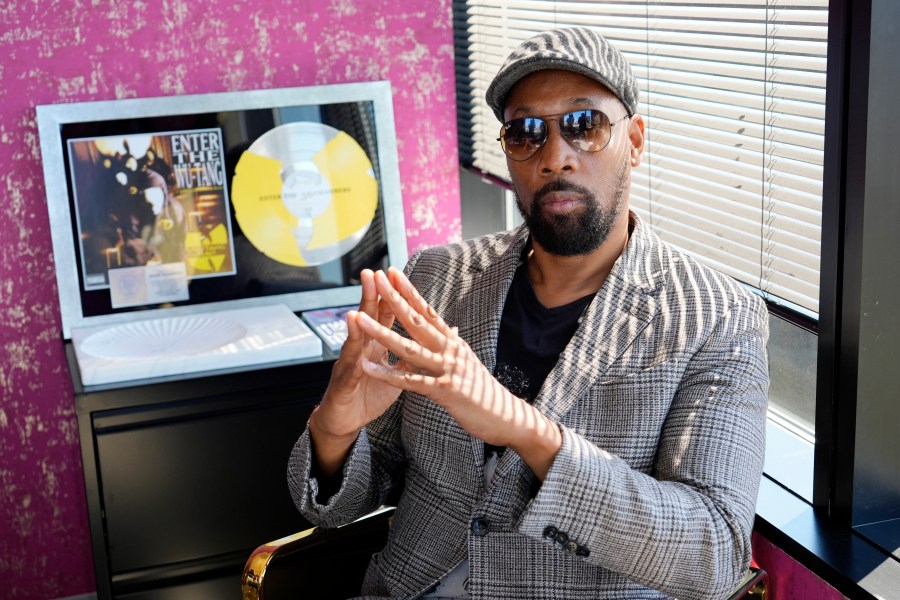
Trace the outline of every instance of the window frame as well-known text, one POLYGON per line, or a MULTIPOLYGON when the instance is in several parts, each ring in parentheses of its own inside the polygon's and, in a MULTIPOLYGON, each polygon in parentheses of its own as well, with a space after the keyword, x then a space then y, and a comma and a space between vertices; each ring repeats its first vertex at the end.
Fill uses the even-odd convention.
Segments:
MULTIPOLYGON (((896 77, 884 76, 883 66, 900 51, 900 41, 888 33, 900 24, 900 6, 890 0, 831 0, 829 7, 829 46, 823 193, 822 268, 820 276, 820 313, 817 376, 813 507, 835 526, 865 540, 896 565, 900 565, 900 535, 889 541, 893 553, 860 532, 866 525, 861 504, 853 507, 863 493, 887 505, 900 499, 893 480, 900 471, 900 461, 891 458, 898 447, 894 434, 868 426, 899 413, 890 394, 895 387, 892 373, 877 369, 882 353, 891 351, 891 340, 900 336, 900 322, 888 308, 872 307, 872 296, 885 292, 884 281, 897 290, 900 278, 865 277, 866 273, 884 274, 883 257, 895 256, 900 248, 895 236, 881 235, 879 222, 888 219, 891 200, 900 194, 900 185, 893 174, 897 161, 893 144, 897 131, 890 131, 891 109, 900 88, 896 77), (877 316, 884 318, 876 336, 871 335, 871 320, 877 316), (892 471, 893 478, 885 474, 885 462, 892 471)), ((900 516, 882 512, 873 517, 879 522, 900 525, 900 516)), ((893 580, 894 590, 900 587, 900 577, 893 580)))

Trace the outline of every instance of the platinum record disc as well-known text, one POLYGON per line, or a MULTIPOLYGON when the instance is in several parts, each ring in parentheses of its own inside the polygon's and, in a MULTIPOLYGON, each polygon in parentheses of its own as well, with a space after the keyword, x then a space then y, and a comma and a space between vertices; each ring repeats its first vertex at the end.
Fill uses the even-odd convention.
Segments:
POLYGON ((236 166, 232 186, 232 198, 236 219, 247 238, 258 250, 276 261, 294 266, 314 266, 332 261, 342 256, 358 244, 370 226, 377 208, 378 189, 371 162, 362 147, 347 133, 318 122, 296 122, 277 126, 259 137, 241 156, 236 166))

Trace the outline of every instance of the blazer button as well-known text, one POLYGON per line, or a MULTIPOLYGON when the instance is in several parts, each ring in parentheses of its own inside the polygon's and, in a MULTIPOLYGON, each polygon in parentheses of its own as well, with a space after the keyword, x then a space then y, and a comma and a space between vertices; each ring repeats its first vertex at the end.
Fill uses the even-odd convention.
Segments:
POLYGON ((543 532, 543 536, 545 540, 551 542, 555 541, 558 530, 551 525, 545 528, 543 532))
POLYGON ((575 553, 576 555, 577 556, 586 558, 590 553, 589 549, 583 546, 579 546, 575 553))
POLYGON ((562 548, 566 547, 566 546, 569 541, 569 536, 564 532, 558 532, 555 538, 555 543, 557 547, 562 548))
POLYGON ((571 554, 576 554, 577 550, 579 549, 579 545, 575 542, 570 540, 564 546, 565 550, 571 554))
POLYGON ((481 537, 486 536, 489 532, 490 526, 489 522, 486 518, 482 517, 477 517, 472 520, 471 525, 471 532, 476 536, 481 537))

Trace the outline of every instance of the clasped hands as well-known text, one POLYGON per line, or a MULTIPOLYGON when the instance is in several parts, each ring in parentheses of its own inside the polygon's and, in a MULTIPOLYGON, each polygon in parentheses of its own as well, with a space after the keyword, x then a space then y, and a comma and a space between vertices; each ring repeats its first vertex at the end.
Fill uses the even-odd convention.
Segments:
POLYGON ((361 273, 362 295, 359 310, 347 314, 348 335, 322 403, 317 407, 310 420, 310 428, 320 467, 328 474, 337 473, 361 428, 385 412, 404 390, 425 396, 442 407, 464 430, 490 444, 512 447, 542 480, 561 444, 561 434, 557 426, 526 402, 516 397, 494 378, 463 339, 459 337, 457 328, 449 326, 424 299, 401 271, 391 268, 388 273, 365 270, 361 273), (396 319, 410 336, 404 337, 391 329, 396 319), (388 365, 389 352, 395 354, 400 360, 388 365))

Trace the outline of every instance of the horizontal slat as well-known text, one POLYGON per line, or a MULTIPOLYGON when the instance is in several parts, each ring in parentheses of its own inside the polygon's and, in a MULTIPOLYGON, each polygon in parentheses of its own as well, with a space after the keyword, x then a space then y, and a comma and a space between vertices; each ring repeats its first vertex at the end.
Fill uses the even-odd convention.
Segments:
MULTIPOLYGON (((746 73, 751 69, 745 69, 745 74, 754 76, 752 78, 740 77, 733 73, 725 76, 713 74, 709 72, 695 72, 662 68, 652 64, 646 74, 641 74, 649 80, 688 85, 696 90, 699 96, 705 89, 724 90, 745 94, 764 95, 769 98, 791 101, 815 103, 814 109, 816 114, 821 111, 825 101, 824 74, 818 79, 823 87, 815 87, 807 85, 799 85, 789 81, 782 80, 776 82, 766 78, 772 69, 755 68, 753 73, 746 73)), ((809 114, 808 110, 803 110, 800 114, 809 114)), ((723 65, 722 70, 726 70, 723 65)))
POLYGON ((775 188, 763 182, 741 180, 735 177, 721 177, 719 181, 712 181, 710 172, 699 169, 686 168, 678 159, 658 160, 652 155, 648 153, 643 164, 633 172, 633 177, 646 171, 653 179, 653 189, 663 190, 669 185, 677 185, 689 190, 702 190, 708 193, 712 201, 717 198, 737 206, 759 207, 765 206, 772 211, 777 204, 779 212, 800 223, 819 224, 821 215, 821 198, 819 194, 810 194, 786 187, 775 188))
MULTIPOLYGON (((671 186, 675 186, 676 190, 690 190, 698 197, 698 202, 713 205, 718 203, 723 210, 736 217, 759 223, 762 219, 762 203, 760 194, 754 194, 747 191, 714 183, 704 184, 704 180, 681 173, 672 173, 661 176, 658 170, 645 163, 632 172, 632 184, 647 188, 648 200, 657 201, 657 190, 668 191, 671 186)), ((673 194, 679 194, 681 191, 674 191, 673 194)))
MULTIPOLYGON (((747 231, 757 231, 755 242, 749 246, 760 248, 765 245, 784 255, 799 253, 797 262, 813 264, 805 254, 817 256, 819 230, 807 224, 806 229, 813 237, 805 237, 797 235, 786 228, 773 229, 770 225, 769 216, 760 206, 746 207, 724 202, 718 202, 719 211, 703 202, 703 198, 711 197, 701 192, 695 192, 695 198, 700 198, 699 202, 684 201, 681 205, 672 202, 672 198, 662 196, 648 185, 648 179, 634 173, 630 199, 631 207, 640 210, 659 212, 668 210, 673 206, 685 214, 693 214, 697 210, 716 222, 728 223, 735 229, 747 231), (742 220, 742 225, 735 224, 742 220)), ((712 199, 708 204, 715 205, 717 199, 712 199)))
POLYGON ((826 60, 824 55, 809 55, 793 54, 786 52, 768 52, 764 50, 742 50, 704 46, 689 44, 666 44, 658 42, 651 45, 645 44, 619 45, 620 49, 634 56, 648 54, 653 57, 658 56, 720 62, 741 65, 759 66, 776 65, 782 69, 819 72, 824 72, 826 68, 826 60))
POLYGON ((672 148, 659 144, 652 150, 652 159, 655 169, 677 170, 726 185, 742 185, 744 189, 751 190, 761 195, 786 188, 814 195, 821 194, 821 182, 768 168, 762 165, 743 164, 683 148, 672 148))
MULTIPOLYGON (((739 119, 732 119, 686 110, 658 105, 650 105, 644 113, 649 123, 650 130, 660 127, 662 122, 709 130, 727 136, 733 136, 734 143, 751 143, 747 140, 757 140, 761 144, 764 136, 768 143, 795 146, 804 149, 809 149, 820 155, 824 147, 824 132, 810 133, 779 127, 773 128, 739 119)), ((821 162, 821 157, 816 161, 807 162, 821 162)))
POLYGON ((698 76, 710 75, 731 78, 800 86, 816 89, 824 89, 826 81, 824 59, 822 63, 823 70, 817 71, 790 69, 785 68, 776 61, 774 65, 760 64, 750 65, 727 61, 720 55, 703 59, 657 54, 652 54, 649 59, 647 67, 639 64, 635 68, 646 68, 673 73, 673 77, 680 76, 675 74, 692 74, 698 76))
MULTIPOLYGON (((814 7, 794 8, 783 7, 774 10, 768 6, 773 4, 758 0, 750 3, 750 6, 736 7, 734 2, 730 2, 726 5, 721 4, 696 6, 693 12, 698 18, 739 21, 754 20, 760 20, 772 23, 794 23, 815 24, 821 26, 827 26, 828 13, 826 4, 818 9, 814 7)), ((670 17, 679 18, 691 13, 690 8, 670 2, 660 3, 649 2, 646 10, 654 17, 670 17)))
POLYGON ((817 293, 819 278, 817 265, 811 268, 779 258, 770 256, 764 268, 760 269, 760 250, 728 244, 726 239, 699 238, 696 229, 685 225, 682 220, 688 215, 675 215, 675 219, 654 214, 653 226, 661 238, 670 241, 691 254, 709 259, 721 264, 729 264, 731 268, 731 275, 742 281, 763 287, 768 282, 783 285, 788 281, 801 297, 809 297, 817 293), (716 245, 716 241, 723 241, 721 245, 716 245))
POLYGON ((787 174, 796 175, 803 178, 816 180, 821 178, 822 171, 821 166, 781 157, 772 156, 743 147, 738 147, 734 145, 727 145, 695 136, 704 132, 695 130, 692 135, 685 135, 673 134, 662 127, 658 127, 652 131, 648 133, 653 144, 658 144, 677 149, 683 149, 745 164, 764 166, 772 170, 787 174))
POLYGON ((764 248, 759 245, 742 245, 734 242, 740 233, 702 219, 693 220, 688 223, 684 220, 693 215, 654 205, 654 211, 638 211, 645 215, 650 214, 648 221, 661 238, 670 240, 677 239, 679 247, 695 255, 721 263, 728 262, 731 267, 730 274, 743 281, 757 285, 762 281, 791 281, 804 288, 802 295, 812 294, 817 287, 820 262, 817 254, 808 254, 784 244, 770 243, 764 248), (760 259, 765 256, 765 267, 761 266, 760 259))
MULTIPOLYGON (((770 137, 776 137, 775 141, 761 137, 764 126, 757 126, 758 135, 750 135, 745 132, 740 133, 740 123, 732 124, 732 131, 722 131, 717 127, 697 125, 677 120, 656 117, 646 120, 647 135, 652 138, 657 132, 664 132, 680 137, 699 138, 723 145, 741 148, 756 153, 796 160, 818 167, 820 176, 823 157, 822 150, 779 141, 783 136, 777 134, 793 134, 794 132, 769 127, 770 137)), ((710 121, 708 116, 705 120, 710 121)))
POLYGON ((800 117, 792 120, 798 129, 815 132, 821 129, 820 123, 824 117, 824 104, 801 102, 769 97, 763 95, 743 94, 726 90, 707 88, 668 82, 663 80, 655 80, 651 78, 647 90, 649 95, 656 95, 656 101, 666 101, 672 104, 683 104, 688 100, 699 106, 709 106, 711 114, 725 115, 743 109, 755 111, 756 122, 765 122, 763 112, 777 113, 785 118, 800 117))
MULTIPOLYGON (((679 215, 692 216, 709 221, 713 225, 697 235, 702 235, 718 231, 718 227, 742 233, 731 238, 729 242, 758 249, 765 247, 768 254, 784 256, 809 268, 817 267, 820 242, 819 235, 820 227, 812 224, 798 222, 788 219, 779 219, 762 210, 757 210, 755 220, 736 216, 733 212, 727 212, 718 208, 731 209, 722 203, 711 203, 697 202, 698 196, 678 196, 665 193, 669 189, 684 193, 673 186, 669 186, 662 190, 654 188, 648 203, 656 213, 665 214, 669 211, 676 211, 679 215), (793 226, 793 230, 787 231, 788 222, 793 226)), ((690 225, 699 226, 699 221, 690 225)))
POLYGON ((756 243, 740 243, 740 236, 730 231, 728 226, 702 217, 695 217, 693 212, 680 212, 671 207, 647 202, 641 194, 647 192, 647 188, 637 185, 634 191, 639 195, 632 203, 631 207, 644 217, 662 237, 680 236, 691 241, 678 244, 681 248, 708 257, 733 255, 740 259, 735 266, 735 272, 744 273, 739 279, 747 282, 765 272, 769 278, 774 273, 782 272, 811 286, 818 285, 819 252, 805 252, 785 236, 791 235, 782 230, 776 232, 762 244, 759 237, 755 237, 756 243), (767 266, 763 272, 759 259, 764 253, 767 257, 767 266), (718 243, 711 246, 704 241, 713 239, 718 243), (697 231, 703 231, 707 234, 698 238, 697 231))
MULTIPOLYGON (((732 275, 743 281, 749 282, 758 281, 762 272, 760 265, 760 253, 758 248, 753 249, 735 244, 720 247, 698 232, 699 227, 693 226, 684 221, 686 215, 671 210, 661 211, 654 210, 652 221, 653 228, 662 239, 672 241, 676 240, 677 245, 686 251, 696 256, 711 258, 720 262, 728 262, 735 270, 732 275)), ((723 244, 729 240, 719 239, 723 244)))
POLYGON ((771 124, 777 120, 777 126, 813 134, 821 133, 823 129, 823 121, 812 117, 782 112, 785 103, 779 103, 777 111, 768 109, 765 98, 752 99, 753 106, 748 106, 752 101, 737 94, 720 93, 715 100, 707 98, 700 99, 689 95, 693 90, 688 86, 676 86, 669 84, 659 84, 647 91, 645 100, 664 107, 706 114, 758 124, 771 124), (735 101, 734 105, 727 102, 729 98, 735 101))

